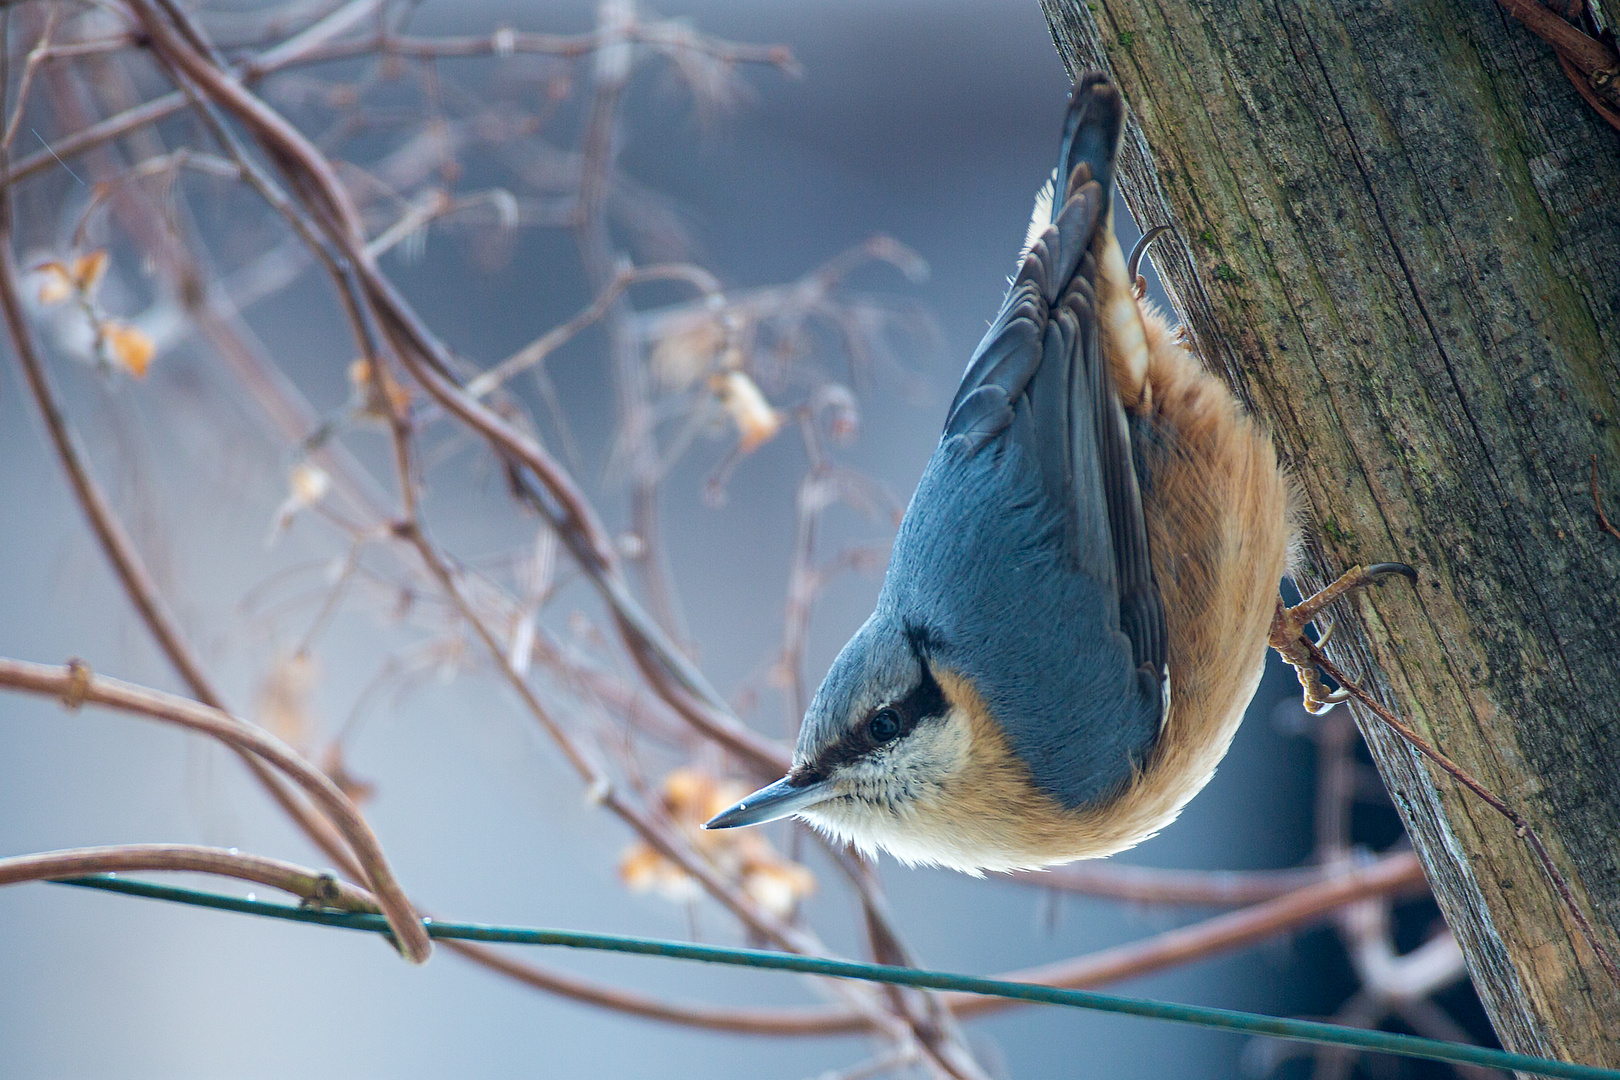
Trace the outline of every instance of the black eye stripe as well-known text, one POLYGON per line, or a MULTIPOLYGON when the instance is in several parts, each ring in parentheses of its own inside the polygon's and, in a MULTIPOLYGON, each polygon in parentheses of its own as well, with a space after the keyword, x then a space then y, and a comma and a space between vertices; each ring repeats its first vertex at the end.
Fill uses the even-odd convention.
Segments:
POLYGON ((923 721, 944 716, 948 708, 948 703, 926 660, 919 656, 923 678, 902 699, 875 708, 864 718, 839 742, 827 748, 814 762, 814 771, 821 775, 870 755, 881 747, 892 744, 909 734, 923 721), (877 738, 871 727, 878 716, 886 712, 893 713, 898 722, 897 730, 886 738, 877 738))
POLYGON ((943 691, 935 677, 927 660, 921 660, 922 679, 900 704, 901 715, 908 717, 911 728, 924 719, 942 717, 948 710, 948 704, 943 691))

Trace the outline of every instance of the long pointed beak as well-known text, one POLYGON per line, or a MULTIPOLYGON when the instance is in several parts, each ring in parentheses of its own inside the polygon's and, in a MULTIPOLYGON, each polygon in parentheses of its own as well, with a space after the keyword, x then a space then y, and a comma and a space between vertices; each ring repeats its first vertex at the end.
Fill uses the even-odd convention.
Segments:
POLYGON ((734 806, 719 814, 704 824, 704 829, 722 829, 760 824, 786 817, 800 810, 833 797, 830 784, 823 779, 798 786, 791 784, 789 778, 785 777, 751 794, 734 806))

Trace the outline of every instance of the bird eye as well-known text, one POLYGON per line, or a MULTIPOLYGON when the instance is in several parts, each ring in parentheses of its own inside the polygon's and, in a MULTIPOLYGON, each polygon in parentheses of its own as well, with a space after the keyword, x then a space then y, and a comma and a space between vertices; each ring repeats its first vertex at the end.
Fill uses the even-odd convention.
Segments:
POLYGON ((867 722, 867 733, 874 742, 880 744, 890 742, 899 735, 902 726, 899 714, 892 708, 882 708, 867 722))

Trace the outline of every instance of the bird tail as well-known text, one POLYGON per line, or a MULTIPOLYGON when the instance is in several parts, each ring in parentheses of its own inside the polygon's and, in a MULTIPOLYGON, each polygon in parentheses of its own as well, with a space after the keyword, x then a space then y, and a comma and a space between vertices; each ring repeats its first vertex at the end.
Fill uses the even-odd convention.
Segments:
POLYGON ((1123 103, 1118 90, 1099 72, 1085 74, 1074 89, 1064 123, 1059 160, 1051 176, 1037 194, 1034 209, 1019 256, 1020 262, 1049 226, 1055 222, 1073 189, 1088 179, 1096 179, 1104 192, 1104 215, 1106 219, 1111 202, 1115 158, 1123 122, 1123 103), (1084 163, 1088 171, 1083 178, 1076 178, 1075 169, 1084 163))
POLYGON ((1123 101, 1118 89, 1101 73, 1093 72, 1084 75, 1074 89, 1065 119, 1057 176, 1062 187, 1060 197, 1053 200, 1053 212, 1060 211, 1068 195, 1087 179, 1097 180, 1106 199, 1111 199, 1115 165, 1123 123, 1123 101), (1075 176, 1080 165, 1088 166, 1085 176, 1075 176))

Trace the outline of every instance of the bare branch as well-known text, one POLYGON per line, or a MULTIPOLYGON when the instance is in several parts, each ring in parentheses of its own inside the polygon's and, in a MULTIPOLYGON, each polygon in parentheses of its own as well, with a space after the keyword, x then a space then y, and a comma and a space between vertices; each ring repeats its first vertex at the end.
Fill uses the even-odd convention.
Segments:
POLYGON ((272 887, 293 894, 312 906, 355 912, 378 913, 380 909, 375 898, 365 890, 337 879, 330 873, 263 856, 239 853, 235 850, 182 844, 132 844, 62 850, 0 859, 0 885, 102 873, 141 871, 170 871, 214 874, 272 887))
POLYGON ((1585 940, 1615 983, 1620 985, 1620 969, 1607 947, 1598 936, 1567 881, 1556 865, 1537 831, 1520 813, 1399 719, 1356 682, 1352 681, 1313 644, 1306 642, 1311 659, 1356 700, 1415 749, 1433 762, 1506 819, 1513 827, 1516 835, 1530 846, 1538 861, 1585 940))
POLYGON ((1231 906, 1271 900, 1334 877, 1337 871, 1324 866, 1258 871, 1199 871, 1173 870, 1096 861, 1051 868, 1047 870, 1015 872, 1012 877, 1032 886, 1141 904, 1201 906, 1231 906))
POLYGON ((414 964, 426 961, 433 946, 411 904, 399 886, 377 840, 353 803, 319 770, 274 736, 218 709, 189 700, 92 673, 82 662, 56 668, 0 657, 0 687, 59 698, 72 709, 89 702, 170 723, 214 738, 233 748, 251 754, 280 770, 314 800, 344 837, 355 854, 400 945, 401 953, 414 964))
MULTIPOLYGON (((194 695, 205 704, 224 709, 223 700, 201 668, 123 525, 84 464, 74 434, 51 389, 23 311, 10 241, 10 200, 8 187, 0 207, 0 302, 24 380, 44 420, 49 438, 77 499, 103 551, 136 611, 162 652, 194 695)), ((242 755, 250 771, 277 803, 325 853, 349 870, 355 866, 330 824, 321 819, 252 754, 242 755)))
POLYGON ((467 384, 464 391, 470 398, 482 398, 514 376, 542 362, 551 353, 602 317, 622 292, 632 284, 656 280, 672 280, 688 282, 709 296, 712 303, 719 301, 722 292, 719 283, 711 274, 698 267, 683 264, 627 268, 617 273, 593 303, 567 322, 555 328, 467 384))
MULTIPOLYGON (((1138 976, 1208 956, 1306 926, 1349 904, 1418 887, 1424 881, 1421 865, 1413 852, 1403 852, 1383 857, 1368 867, 1351 869, 1273 900, 1135 942, 1070 960, 1005 974, 1003 978, 1069 987, 1090 987, 1138 976)), ((959 1017, 999 1011, 1005 1003, 965 997, 953 1000, 953 1010, 959 1017)))

